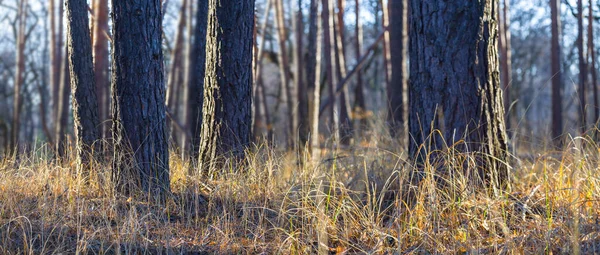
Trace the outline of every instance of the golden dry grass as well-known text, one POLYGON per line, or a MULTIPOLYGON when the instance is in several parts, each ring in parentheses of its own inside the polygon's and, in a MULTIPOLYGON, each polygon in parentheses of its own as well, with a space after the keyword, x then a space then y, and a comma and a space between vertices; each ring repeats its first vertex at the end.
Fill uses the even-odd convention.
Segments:
MULTIPOLYGON (((512 162, 511 191, 494 193, 490 190, 477 190, 463 174, 455 174, 445 187, 439 187, 433 180, 437 174, 430 165, 425 168, 426 176, 419 186, 415 205, 406 209, 400 197, 400 189, 411 169, 404 152, 388 140, 381 138, 354 147, 323 154, 322 160, 299 165, 296 154, 278 152, 265 145, 250 150, 246 164, 241 169, 227 168, 220 174, 207 179, 188 176, 190 165, 173 154, 171 164, 172 195, 164 208, 149 201, 140 201, 115 195, 110 188, 110 173, 107 165, 95 164, 86 178, 77 173, 72 159, 61 165, 54 163, 45 149, 39 149, 29 155, 22 155, 18 167, 13 160, 5 159, 0 165, 0 254, 260 254, 313 254, 319 251, 319 233, 326 233, 328 248, 330 253, 347 254, 547 254, 600 253, 600 182, 598 165, 600 154, 591 144, 585 152, 572 145, 562 152, 552 152, 516 159, 512 162)), ((468 155, 448 153, 444 163, 451 168, 456 161, 468 159, 468 155)))

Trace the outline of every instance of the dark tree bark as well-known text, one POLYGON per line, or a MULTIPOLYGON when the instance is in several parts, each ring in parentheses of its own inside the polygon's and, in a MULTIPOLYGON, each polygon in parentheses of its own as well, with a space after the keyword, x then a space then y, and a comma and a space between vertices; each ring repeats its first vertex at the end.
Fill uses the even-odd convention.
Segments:
MULTIPOLYGON (((358 128, 359 132, 363 131, 367 128, 366 109, 365 96, 364 94, 362 70, 359 70, 356 75, 356 86, 354 91, 355 97, 355 102, 353 112, 354 119, 358 118, 360 124, 358 128)), ((362 23, 360 15, 361 0, 355 0, 355 22, 356 20, 355 29, 355 55, 356 61, 362 57, 363 37, 363 32, 362 23)))
POLYGON ((190 68, 193 68, 190 81, 187 85, 185 94, 187 107, 184 108, 184 115, 186 119, 186 125, 190 133, 189 139, 184 144, 184 150, 189 151, 191 159, 197 159, 200 143, 201 136, 202 114, 203 98, 204 80, 206 57, 206 38, 208 11, 208 1, 200 0, 198 3, 196 15, 196 26, 194 29, 194 38, 192 52, 193 59, 190 68))
POLYGON ((202 134, 199 159, 199 166, 202 172, 210 172, 220 165, 221 157, 230 157, 239 158, 244 155, 244 150, 251 143, 252 77, 252 61, 254 18, 254 0, 229 0, 225 3, 221 0, 209 0, 208 11, 206 63, 202 126, 201 130, 202 134))
POLYGON ((118 0, 112 0, 113 36, 112 61, 113 134, 114 146, 113 173, 116 183, 117 191, 129 194, 135 191, 139 191, 164 198, 169 191, 169 159, 167 141, 165 95, 163 65, 162 38, 162 12, 160 0, 146 0, 133 2, 118 0))
POLYGON ((594 111, 594 117, 593 121, 597 127, 600 116, 600 105, 598 100, 599 94, 597 81, 596 58, 596 54, 594 42, 594 20, 592 0, 589 0, 588 8, 589 12, 588 13, 588 51, 589 61, 591 76, 592 80, 591 81, 593 97, 594 103, 593 101, 594 111))
POLYGON ((309 101, 309 120, 311 122, 306 124, 310 125, 310 143, 309 145, 314 159, 316 148, 319 144, 318 133, 320 99, 320 97, 321 47, 321 43, 319 39, 323 40, 319 33, 319 27, 320 28, 318 7, 319 3, 318 0, 310 0, 309 24, 308 26, 309 32, 307 40, 307 51, 305 63, 306 65, 306 78, 309 101))
POLYGON ((87 4, 85 0, 66 0, 67 30, 68 40, 68 58, 71 74, 70 80, 73 97, 72 101, 77 154, 79 162, 79 167, 84 167, 92 161, 93 154, 100 153, 100 148, 97 143, 100 137, 99 132, 98 105, 95 91, 94 74, 92 51, 92 47, 87 10, 87 4))
POLYGON ((310 132, 309 107, 308 99, 309 97, 309 92, 305 78, 306 78, 305 73, 306 71, 304 63, 304 43, 303 39, 304 35, 303 12, 303 0, 298 0, 295 21, 296 26, 295 33, 295 84, 297 89, 298 111, 298 129, 300 146, 304 147, 308 141, 310 132))
POLYGON ((560 6, 561 0, 550 0, 551 9, 552 23, 551 28, 552 32, 551 53, 552 65, 551 63, 552 73, 551 79, 552 81, 552 138, 556 147, 561 147, 562 145, 563 126, 562 105, 562 83, 561 60, 561 49, 560 40, 561 30, 560 6))
POLYGON ((108 37, 108 0, 95 0, 95 4, 94 15, 95 20, 92 32, 93 32, 93 45, 94 67, 94 80, 96 88, 96 92, 98 105, 98 114, 100 122, 100 130, 102 138, 107 139, 111 138, 110 129, 110 104, 109 100, 110 86, 109 80, 108 37))
POLYGON ((579 102, 580 110, 579 108, 580 131, 583 136, 587 130, 587 120, 586 97, 587 69, 584 51, 584 27, 583 22, 584 18, 583 9, 583 0, 577 0, 577 15, 578 33, 577 42, 579 65, 579 86, 577 92, 579 96, 579 102))
POLYGON ((67 154, 66 148, 69 120, 69 110, 70 106, 69 102, 71 89, 70 88, 70 71, 68 59, 69 54, 68 50, 69 38, 68 36, 64 48, 65 56, 62 61, 61 71, 60 87, 59 91, 57 119, 56 127, 55 131, 56 143, 56 149, 57 155, 59 159, 64 158, 67 154))
MULTIPOLYGON (((496 1, 490 0, 475 2, 469 0, 453 1, 451 5, 442 0, 423 1, 419 0, 411 0, 410 73, 410 102, 409 133, 411 137, 409 147, 410 154, 422 163, 425 159, 425 151, 420 150, 420 145, 431 146, 431 150, 445 150, 444 144, 439 136, 434 133, 434 129, 439 129, 447 144, 464 141, 451 149, 469 153, 475 159, 476 165, 464 165, 480 177, 491 186, 500 187, 508 182, 508 163, 507 145, 504 120, 504 110, 499 77, 497 47, 497 8, 496 1)), ((439 160, 434 153, 430 158, 439 160)))
POLYGON ((399 135, 403 137, 404 123, 404 90, 407 85, 407 61, 408 51, 407 20, 408 16, 407 7, 407 0, 388 1, 389 7, 390 25, 389 29, 390 39, 390 51, 391 73, 391 79, 388 92, 388 119, 390 130, 390 134, 394 137, 399 135))

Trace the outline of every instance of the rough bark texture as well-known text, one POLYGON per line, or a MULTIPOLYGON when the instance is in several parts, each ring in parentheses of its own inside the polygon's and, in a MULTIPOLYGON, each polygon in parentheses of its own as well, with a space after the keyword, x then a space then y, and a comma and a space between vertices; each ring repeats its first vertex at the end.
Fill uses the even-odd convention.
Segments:
MULTIPOLYGON (((419 0, 411 0, 410 77, 411 77, 409 130, 411 138, 409 148, 410 154, 423 163, 425 151, 419 150, 421 145, 432 146, 431 150, 445 150, 444 144, 434 132, 434 128, 440 131, 447 144, 464 141, 452 149, 470 153, 475 159, 476 165, 464 165, 472 171, 477 169, 480 178, 495 186, 499 186, 507 181, 508 173, 508 159, 504 117, 504 110, 499 77, 499 64, 497 50, 497 5, 495 0, 488 0, 475 2, 467 0, 455 1, 450 4, 442 0, 423 1, 419 0)), ((434 152, 432 158, 436 159, 434 152)))
POLYGON ((118 0, 112 0, 113 34, 112 65, 113 131, 114 146, 113 175, 119 192, 129 193, 136 191, 157 195, 162 198, 169 190, 169 162, 167 141, 165 95, 163 65, 162 38, 162 13, 160 0, 146 0, 133 2, 118 0))
POLYGON ((186 124, 190 133, 190 137, 184 145, 185 149, 189 152, 192 159, 197 159, 199 149, 201 134, 202 116, 203 96, 206 53, 206 35, 208 12, 208 2, 202 0, 198 2, 196 17, 196 25, 194 29, 194 39, 192 51, 193 58, 191 65, 193 69, 191 80, 187 85, 185 94, 187 105, 185 112, 186 124))
POLYGON ((390 45, 391 79, 388 92, 388 106, 389 104, 388 119, 391 136, 404 135, 404 106, 403 93, 406 86, 408 77, 407 70, 408 44, 407 27, 407 18, 408 14, 407 9, 407 0, 389 1, 390 23, 389 31, 390 37, 390 45))
POLYGON ((99 126, 98 111, 98 107, 95 89, 91 38, 89 30, 89 21, 87 11, 87 5, 85 0, 66 0, 67 32, 68 38, 68 58, 71 75, 70 83, 73 96, 72 104, 73 108, 74 126, 78 159, 80 162, 79 166, 84 166, 91 162, 93 154, 100 152, 96 143, 100 139, 98 130, 99 126))
POLYGON ((562 98, 562 83, 561 60, 561 47, 560 43, 561 41, 560 37, 561 35, 560 0, 550 0, 552 21, 551 28, 552 32, 551 55, 552 62, 551 67, 552 71, 551 75, 552 85, 552 138, 555 142, 555 146, 560 147, 562 146, 562 139, 560 138, 563 134, 562 98))
POLYGON ((243 157, 245 148, 251 143, 252 79, 252 53, 254 21, 254 0, 209 0, 208 13, 204 99, 203 106, 202 131, 199 161, 201 171, 212 171, 216 168, 223 157, 243 157))
POLYGON ((110 104, 109 100, 110 86, 109 80, 108 37, 108 0, 96 0, 94 12, 95 23, 93 29, 93 45, 94 67, 94 78, 98 103, 98 114, 100 121, 100 132, 102 132, 102 138, 107 139, 111 137, 110 116, 110 104))
POLYGON ((583 22, 584 18, 583 9, 583 0, 578 0, 577 4, 578 34, 577 41, 579 69, 579 86, 577 92, 579 96, 579 108, 580 131, 583 136, 587 130, 587 120, 586 97, 587 68, 586 61, 584 51, 584 27, 583 22))

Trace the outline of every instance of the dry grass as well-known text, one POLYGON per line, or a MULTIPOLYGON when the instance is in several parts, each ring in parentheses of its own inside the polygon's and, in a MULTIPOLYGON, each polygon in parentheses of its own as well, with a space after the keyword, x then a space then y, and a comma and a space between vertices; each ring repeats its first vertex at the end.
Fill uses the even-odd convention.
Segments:
MULTIPOLYGON (((326 233, 329 253, 364 254, 457 254, 543 254, 600 253, 600 181, 598 171, 599 152, 594 148, 585 153, 572 146, 562 152, 548 152, 512 162, 511 190, 503 193, 475 189, 463 174, 455 174, 445 187, 438 187, 433 180, 437 174, 432 167, 426 167, 426 176, 419 186, 415 205, 407 209, 402 202, 399 190, 411 169, 402 150, 382 138, 359 146, 335 152, 324 152, 322 160, 315 163, 298 164, 297 155, 281 153, 265 146, 255 148, 248 153, 248 162, 240 169, 229 168, 207 180, 188 176, 190 166, 173 155, 171 163, 172 194, 166 207, 157 206, 151 201, 139 201, 115 195, 110 188, 108 166, 98 164, 91 169, 89 177, 83 178, 72 164, 56 165, 44 148, 22 156, 18 168, 11 159, 0 163, 0 254, 56 254, 61 253, 110 254, 313 254, 319 250, 319 233, 326 233)), ((451 169, 457 161, 468 159, 468 155, 447 153, 444 164, 451 169)))

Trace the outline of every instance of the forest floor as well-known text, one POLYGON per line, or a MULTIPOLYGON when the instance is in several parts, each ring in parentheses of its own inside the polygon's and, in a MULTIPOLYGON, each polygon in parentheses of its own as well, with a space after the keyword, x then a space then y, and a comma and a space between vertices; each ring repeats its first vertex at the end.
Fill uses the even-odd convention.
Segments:
MULTIPOLYGON (((426 176, 416 191, 416 203, 407 207, 402 201, 401 188, 412 168, 398 144, 379 140, 333 152, 323 150, 321 160, 299 164, 300 153, 284 153, 263 145, 250 151, 245 165, 225 169, 221 174, 204 178, 191 177, 190 165, 173 153, 171 159, 171 189, 173 193, 163 207, 150 200, 143 201, 115 195, 110 187, 108 165, 96 164, 85 178, 76 172, 75 161, 71 158, 60 164, 53 162, 47 148, 42 147, 29 155, 21 155, 18 165, 14 160, 4 159, 0 166, 0 254, 251 254, 313 254, 319 251, 334 254, 550 254, 600 253, 600 196, 599 151, 592 145, 585 153, 572 145, 562 152, 528 153, 526 157, 512 157, 510 190, 477 189, 464 173, 457 173, 442 187, 436 184, 434 167, 426 167, 426 176)), ((454 154, 449 151, 443 163, 450 168, 468 158, 467 154, 454 154)))

